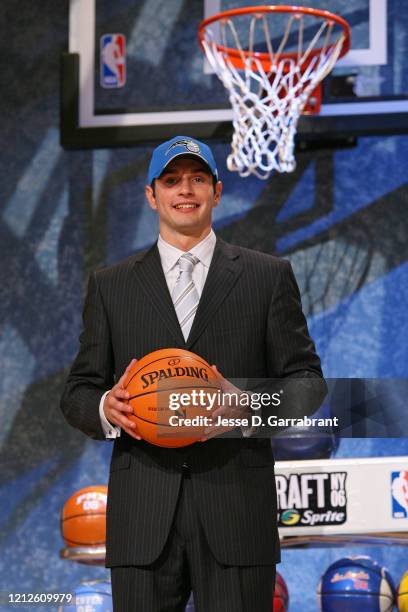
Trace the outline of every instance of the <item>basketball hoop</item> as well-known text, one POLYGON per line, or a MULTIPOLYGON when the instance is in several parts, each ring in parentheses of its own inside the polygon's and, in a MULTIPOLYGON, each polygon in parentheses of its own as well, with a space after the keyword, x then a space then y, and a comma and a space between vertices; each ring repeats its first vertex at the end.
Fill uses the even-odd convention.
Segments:
POLYGON ((245 177, 253 174, 265 180, 273 170, 280 172, 290 172, 295 169, 294 140, 300 115, 305 112, 319 112, 321 96, 320 89, 321 82, 330 72, 338 59, 350 49, 350 27, 344 19, 327 11, 297 6, 257 6, 229 10, 215 15, 201 22, 198 31, 200 44, 212 68, 229 92, 229 97, 233 110, 233 129, 232 150, 227 159, 227 167, 245 177), (272 27, 280 13, 287 20, 283 34, 278 44, 273 45, 274 32, 272 27), (260 29, 262 37, 262 51, 257 50, 256 35, 260 29), (241 41, 243 31, 248 41, 244 46, 241 41), (219 27, 210 28, 214 24, 219 27), (309 102, 313 98, 314 104, 309 102))

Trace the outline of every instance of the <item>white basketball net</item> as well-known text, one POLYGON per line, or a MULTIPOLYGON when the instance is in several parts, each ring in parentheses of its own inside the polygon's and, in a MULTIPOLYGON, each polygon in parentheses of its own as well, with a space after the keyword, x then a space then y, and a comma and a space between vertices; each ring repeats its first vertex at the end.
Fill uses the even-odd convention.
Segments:
POLYGON ((233 129, 232 150, 226 161, 229 170, 238 171, 243 178, 252 174, 262 179, 267 179, 272 171, 289 172, 295 170, 294 142, 298 121, 310 95, 319 83, 330 72, 340 55, 345 37, 343 32, 334 43, 330 41, 335 23, 328 20, 320 22, 311 41, 304 45, 304 14, 291 12, 281 41, 276 51, 272 47, 268 18, 269 14, 260 13, 250 15, 248 47, 244 51, 232 18, 222 18, 219 23, 221 43, 216 41, 210 27, 206 28, 202 43, 209 63, 228 91, 233 111, 233 129), (253 55, 255 27, 261 22, 270 64, 266 71, 262 62, 253 55), (232 47, 226 43, 228 33, 232 38, 245 69, 240 70, 234 66, 228 53, 223 47, 232 47), (297 51, 293 58, 282 57, 288 40, 297 25, 297 51), (320 52, 316 56, 312 52, 319 48, 320 52))

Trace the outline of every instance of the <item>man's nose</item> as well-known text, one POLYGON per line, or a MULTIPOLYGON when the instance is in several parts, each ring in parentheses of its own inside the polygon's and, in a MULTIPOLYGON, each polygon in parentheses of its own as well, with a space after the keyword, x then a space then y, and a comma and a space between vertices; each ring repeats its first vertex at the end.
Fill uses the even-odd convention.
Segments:
POLYGON ((192 182, 189 177, 183 177, 179 182, 179 187, 180 193, 185 194, 191 194, 192 192, 192 182))

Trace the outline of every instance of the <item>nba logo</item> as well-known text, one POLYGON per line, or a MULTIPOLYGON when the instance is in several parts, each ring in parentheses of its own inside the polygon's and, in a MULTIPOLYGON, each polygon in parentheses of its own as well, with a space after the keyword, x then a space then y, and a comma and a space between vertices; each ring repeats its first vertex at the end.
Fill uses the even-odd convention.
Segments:
POLYGON ((124 86, 126 82, 126 64, 125 60, 126 54, 125 43, 125 36, 122 34, 104 34, 100 40, 100 83, 102 88, 119 88, 124 86))
POLYGON ((408 518, 408 471, 391 472, 391 483, 392 505, 392 514, 393 518, 408 518))

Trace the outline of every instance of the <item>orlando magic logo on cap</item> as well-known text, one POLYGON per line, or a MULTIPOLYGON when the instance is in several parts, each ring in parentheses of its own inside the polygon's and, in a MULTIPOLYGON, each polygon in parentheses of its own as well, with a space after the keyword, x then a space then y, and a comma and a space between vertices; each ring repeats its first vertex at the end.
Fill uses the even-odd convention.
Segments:
POLYGON ((194 153, 200 153, 200 146, 195 142, 191 140, 187 140, 186 139, 182 140, 178 140, 169 146, 169 147, 166 152, 166 156, 174 148, 180 146, 184 146, 189 152, 194 153))
POLYGON ((151 184, 157 177, 158 179, 166 167, 172 160, 178 157, 189 156, 197 157, 207 165, 212 175, 218 180, 218 173, 214 157, 210 148, 205 144, 193 138, 184 136, 177 136, 172 139, 161 144, 153 152, 148 173, 148 183, 151 184))

